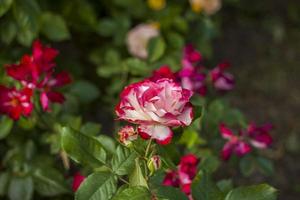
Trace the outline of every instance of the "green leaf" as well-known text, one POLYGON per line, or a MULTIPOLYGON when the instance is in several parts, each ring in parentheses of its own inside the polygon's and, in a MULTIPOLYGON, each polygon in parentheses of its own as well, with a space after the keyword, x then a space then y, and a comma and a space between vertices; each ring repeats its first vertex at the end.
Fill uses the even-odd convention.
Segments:
POLYGON ((1 116, 0 123, 0 139, 2 139, 6 137, 10 132, 13 126, 13 120, 10 119, 10 118, 3 116, 2 118, 1 116))
POLYGON ((157 60, 164 54, 166 46, 165 42, 162 37, 155 37, 150 40, 148 46, 148 53, 149 58, 148 58, 150 62, 153 62, 157 60))
POLYGON ((17 27, 15 23, 11 20, 12 21, 8 20, 7 20, 0 25, 0 31, 1 29, 0 33, 1 41, 6 44, 10 44, 13 41, 17 34, 17 27))
POLYGON ((22 28, 18 30, 17 37, 18 42, 23 45, 29 47, 32 43, 35 38, 36 38, 37 35, 38 34, 31 29, 29 28, 22 28))
POLYGON ((167 35, 167 40, 169 45, 176 49, 181 49, 183 47, 184 43, 184 38, 179 34, 175 32, 172 32, 167 35))
POLYGON ((107 200, 111 199, 117 189, 117 180, 115 176, 113 174, 100 172, 95 172, 86 178, 79 188, 75 194, 75 200, 101 200, 99 199, 107 200))
POLYGON ((8 195, 11 200, 31 200, 33 195, 33 182, 32 177, 28 176, 24 177, 14 177, 11 179, 8 191, 8 195))
POLYGON ((148 189, 144 187, 138 186, 134 186, 136 187, 130 187, 125 189, 119 193, 115 196, 114 196, 112 200, 145 200, 149 200, 151 199, 151 195, 148 189))
POLYGON ((135 167, 132 173, 130 174, 129 179, 129 184, 131 187, 136 186, 142 186, 148 188, 148 185, 146 179, 145 179, 141 169, 140 166, 138 157, 135 161, 135 167))
POLYGON ((35 126, 37 122, 37 118, 36 118, 32 116, 33 117, 20 118, 17 123, 18 123, 18 126, 23 129, 26 130, 32 130, 35 126))
POLYGON ((185 129, 179 141, 180 145, 181 144, 187 145, 185 146, 190 149, 196 146, 197 145, 201 144, 205 144, 206 142, 205 140, 199 137, 198 133, 194 130, 190 128, 186 128, 188 129, 185 129))
POLYGON ((0 0, 0 17, 4 15, 10 8, 13 2, 13 0, 0 0))
POLYGON ((65 40, 70 38, 70 34, 67 26, 66 23, 63 18, 59 15, 50 12, 46 12, 42 14, 41 19, 41 32, 50 39, 54 41, 60 41, 65 40))
POLYGON ((204 171, 201 171, 200 175, 199 175, 193 183, 192 186, 192 196, 193 196, 195 200, 223 200, 223 194, 219 189, 212 181, 208 174, 204 171))
POLYGON ((180 189, 168 186, 163 186, 161 185, 155 189, 154 192, 158 198, 161 198, 171 200, 188 200, 187 196, 182 192, 181 193, 180 189))
POLYGON ((95 139, 91 137, 74 130, 71 130, 71 129, 67 127, 63 127, 62 130, 62 146, 63 148, 74 161, 94 167, 98 167, 106 163, 106 153, 103 148, 100 142, 95 139))
POLYGON ((230 179, 224 179, 217 182, 217 184, 218 188, 224 193, 228 193, 231 189, 232 191, 233 185, 232 180, 230 179))
POLYGON ((112 166, 113 171, 118 175, 125 175, 130 173, 134 167, 134 161, 137 156, 137 155, 133 150, 132 152, 127 148, 124 147, 120 145, 117 148, 115 155, 113 156, 111 164, 112 166))
POLYGON ((96 138, 102 145, 105 150, 111 154, 115 154, 116 150, 116 144, 115 140, 112 139, 112 138, 105 135, 101 135, 96 138))
POLYGON ((85 123, 81 128, 80 131, 85 134, 91 136, 97 136, 95 135, 99 134, 101 128, 100 124, 89 122, 85 123))
POLYGON ((246 176, 250 176, 253 172, 255 168, 255 161, 253 157, 249 155, 248 156, 244 156, 243 159, 242 157, 239 163, 240 169, 243 175, 246 176))
POLYGON ((17 38, 19 42, 23 45, 28 46, 30 46, 32 42, 36 37, 38 33, 39 27, 39 20, 40 10, 39 6, 35 0, 15 0, 15 2, 13 5, 13 10, 14 18, 15 18, 19 29, 17 33, 17 38))
POLYGON ((4 196, 7 193, 8 185, 10 177, 10 176, 8 172, 4 172, 0 174, 0 196, 4 196))
POLYGON ((47 168, 43 169, 39 169, 35 171, 33 176, 36 190, 40 195, 47 196, 53 196, 63 194, 70 192, 67 185, 66 186, 64 178, 60 173, 60 172, 55 170, 55 169, 50 168, 47 168))
POLYGON ((241 187, 231 190, 226 196, 225 200, 269 200, 275 200, 277 197, 277 193, 276 189, 266 184, 262 184, 258 185, 252 186, 241 187))
POLYGON ((272 175, 274 172, 274 166, 271 160, 268 159, 263 157, 258 157, 257 156, 256 161, 261 170, 267 175, 272 175))
POLYGON ((211 155, 209 155, 203 159, 200 164, 201 169, 205 170, 208 173, 212 173, 216 171, 220 165, 220 161, 217 156, 211 155))
POLYGON ((139 59, 135 58, 130 58, 126 60, 125 63, 124 63, 129 72, 133 75, 145 75, 149 73, 151 69, 149 67, 145 62, 139 59))
POLYGON ((100 93, 97 87, 90 82, 88 81, 82 80, 80 80, 76 82, 71 86, 70 93, 77 96, 81 102, 86 104, 91 102, 98 98, 100 94, 100 93))
POLYGON ((96 28, 98 34, 102 36, 110 36, 114 34, 115 31, 116 33, 117 27, 117 23, 113 19, 107 18, 108 19, 103 19, 101 20, 96 28))

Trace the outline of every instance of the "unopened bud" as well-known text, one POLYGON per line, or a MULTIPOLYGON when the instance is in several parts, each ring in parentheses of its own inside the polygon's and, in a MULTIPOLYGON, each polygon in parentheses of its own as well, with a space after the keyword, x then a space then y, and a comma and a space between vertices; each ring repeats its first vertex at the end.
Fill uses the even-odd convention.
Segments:
POLYGON ((122 127, 118 133, 119 137, 119 141, 126 146, 130 146, 131 142, 137 139, 138 135, 137 133, 132 126, 124 126, 123 129, 122 127))
POLYGON ((155 155, 151 157, 148 161, 147 165, 151 175, 156 171, 161 168, 161 161, 160 157, 161 156, 155 155))

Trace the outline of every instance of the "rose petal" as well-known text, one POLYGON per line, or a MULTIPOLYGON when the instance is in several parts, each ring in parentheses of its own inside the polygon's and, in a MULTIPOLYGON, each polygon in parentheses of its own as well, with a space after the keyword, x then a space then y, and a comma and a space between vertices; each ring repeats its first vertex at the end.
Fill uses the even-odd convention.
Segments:
POLYGON ((224 145, 224 146, 221 152, 221 158, 225 161, 229 160, 233 151, 233 149, 235 145, 234 143, 228 142, 224 145))
POLYGON ((242 156, 250 152, 252 148, 251 147, 250 145, 243 141, 240 141, 236 144, 235 149, 235 153, 239 156, 241 157, 242 156))
POLYGON ((156 142, 162 145, 166 145, 170 143, 173 135, 173 133, 171 129, 169 127, 161 125, 143 125, 145 124, 138 126, 138 132, 141 136, 142 138, 147 139, 152 138, 156 140, 156 142))
POLYGON ((223 123, 222 122, 219 126, 219 129, 221 134, 224 139, 231 139, 234 135, 232 131, 233 130, 231 130, 223 123))
POLYGON ((40 95, 40 102, 44 111, 47 111, 49 108, 49 100, 46 92, 42 92, 40 95))

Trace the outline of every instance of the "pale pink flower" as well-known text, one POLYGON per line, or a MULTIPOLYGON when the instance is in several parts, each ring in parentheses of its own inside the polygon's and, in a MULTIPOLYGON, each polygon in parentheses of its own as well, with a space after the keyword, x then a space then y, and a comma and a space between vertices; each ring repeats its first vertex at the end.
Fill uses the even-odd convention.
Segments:
POLYGON ((210 15, 214 14, 218 11, 219 11, 222 5, 222 1, 220 0, 190 0, 190 3, 193 11, 197 13, 202 12, 202 10, 205 14, 210 15))
POLYGON ((148 57, 147 46, 150 39, 159 35, 159 30, 154 25, 148 24, 142 24, 138 25, 128 32, 127 37, 127 42, 126 40, 127 46, 129 51, 132 55, 142 59, 146 59, 148 57))

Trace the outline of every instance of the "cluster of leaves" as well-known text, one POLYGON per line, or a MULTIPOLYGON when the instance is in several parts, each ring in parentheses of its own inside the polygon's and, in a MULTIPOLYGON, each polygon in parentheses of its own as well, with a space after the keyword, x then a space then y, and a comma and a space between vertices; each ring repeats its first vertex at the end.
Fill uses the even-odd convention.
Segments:
MULTIPOLYGON (((110 199, 117 200, 134 199, 138 200, 143 199, 168 199, 177 200, 189 199, 179 189, 165 186, 162 185, 164 175, 163 170, 156 171, 154 176, 150 176, 144 160, 147 153, 147 146, 145 142, 140 139, 134 142, 133 146, 129 148, 119 144, 117 146, 112 139, 102 140, 100 136, 94 137, 67 127, 62 127, 62 145, 64 149, 70 156, 75 161, 89 167, 93 171, 85 180, 81 185, 75 195, 75 200, 110 199)), ((211 174, 213 170, 207 163, 209 162, 205 161, 199 167, 199 171, 192 185, 192 194, 194 199, 221 200, 253 199, 269 200, 276 199, 276 190, 267 184, 252 186, 233 188, 231 180, 220 180, 217 184, 212 181, 211 174)), ((150 149, 155 149, 162 155, 163 165, 163 169, 174 168, 175 165, 171 159, 177 155, 169 153, 176 150, 176 145, 168 146, 166 150, 164 147, 154 145, 150 145, 150 149)))

